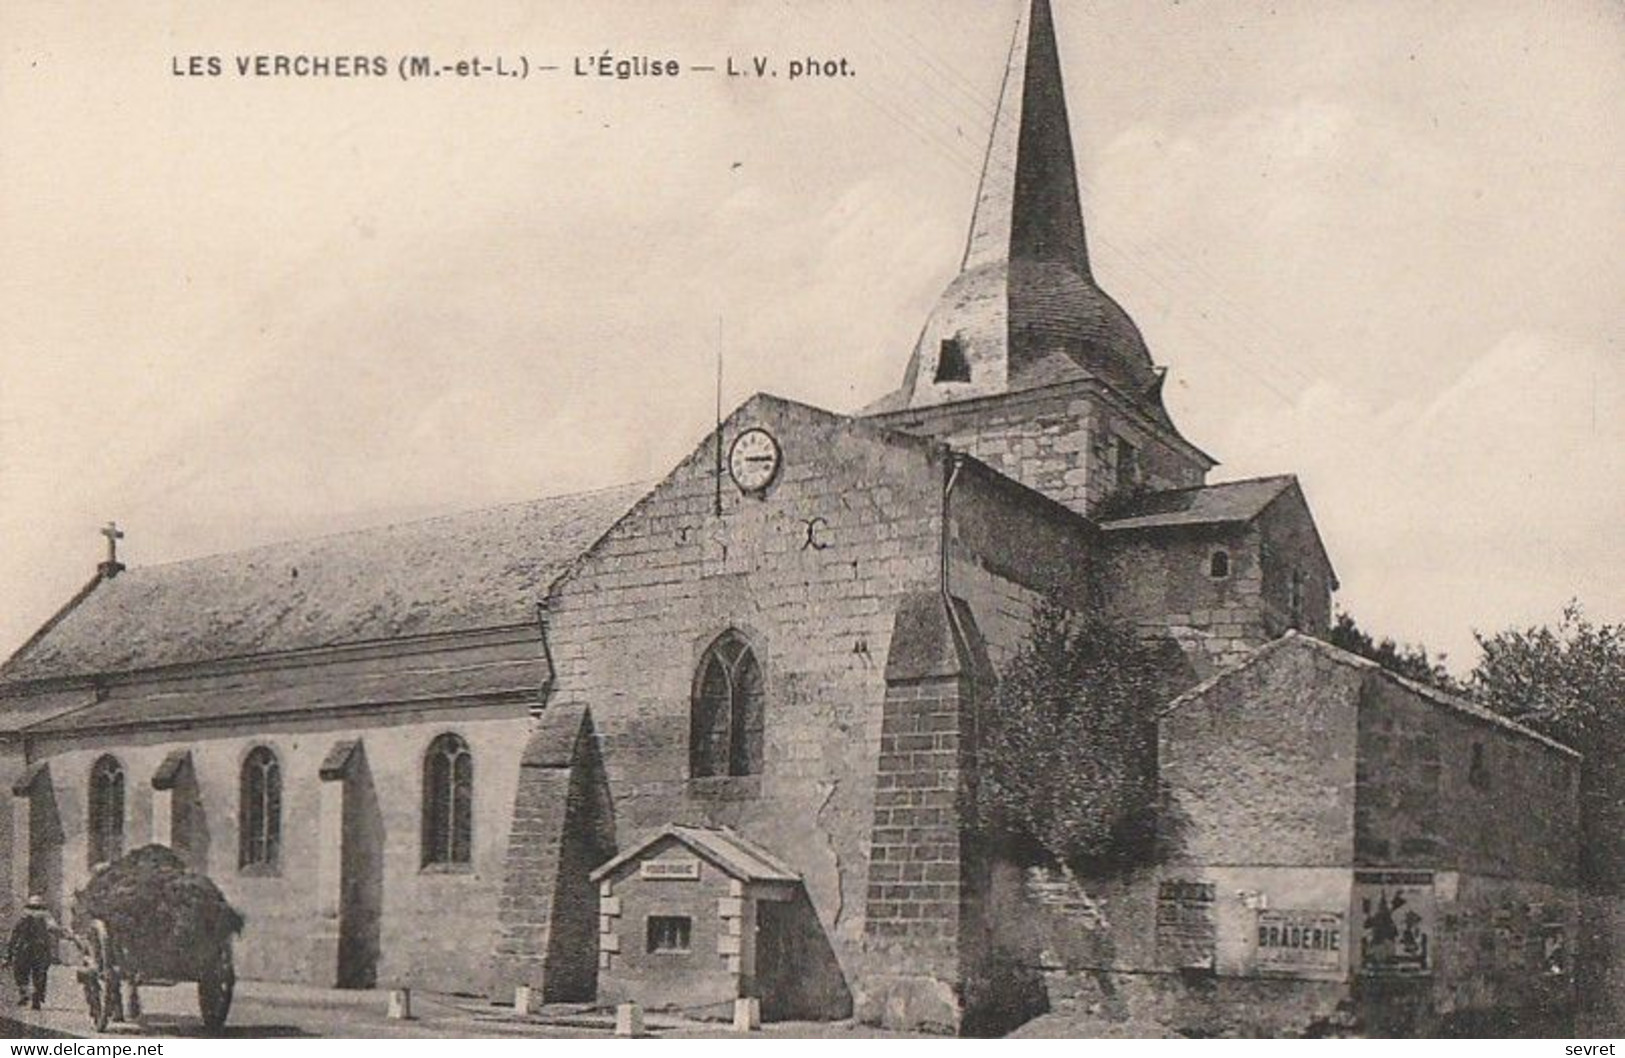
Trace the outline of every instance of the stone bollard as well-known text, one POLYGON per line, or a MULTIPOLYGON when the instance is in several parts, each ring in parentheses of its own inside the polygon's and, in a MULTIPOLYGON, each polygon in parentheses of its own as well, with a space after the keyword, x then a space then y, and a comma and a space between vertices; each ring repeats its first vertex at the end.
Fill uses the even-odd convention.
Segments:
POLYGON ((541 999, 540 992, 528 985, 520 985, 515 988, 514 1006, 515 1012, 521 1015, 533 1015, 539 1012, 541 1005, 541 999))
POLYGON ((644 1035, 643 1012, 641 1006, 636 1003, 630 1002, 619 1004, 616 1009, 616 1023, 615 1034, 619 1037, 639 1037, 644 1035))
POLYGON ((747 1032, 760 1029, 761 1025, 760 1014, 760 999, 756 997, 742 997, 734 999, 733 1030, 740 1032, 747 1032))
POLYGON ((410 988, 397 988, 389 991, 387 1018, 391 1020, 412 1020, 410 988))

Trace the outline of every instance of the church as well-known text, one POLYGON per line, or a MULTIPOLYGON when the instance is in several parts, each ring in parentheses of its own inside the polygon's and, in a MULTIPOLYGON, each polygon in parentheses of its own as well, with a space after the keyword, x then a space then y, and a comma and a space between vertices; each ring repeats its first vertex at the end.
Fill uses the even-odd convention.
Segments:
POLYGON ((662 480, 150 567, 125 568, 114 546, 83 588, 0 668, 0 758, 13 798, 0 829, 13 906, 36 893, 61 915, 94 866, 150 841, 167 845, 216 881, 249 922, 236 950, 239 976, 346 988, 411 987, 511 999, 520 985, 547 1001, 629 1002, 724 1018, 747 996, 767 1019, 832 1018, 951 1033, 1002 1030, 1120 980, 1112 994, 1203 1023, 1299 1029, 1359 1000, 1430 1016, 1528 997, 1564 1001, 1575 922, 1575 753, 1480 709, 1392 676, 1322 643, 1338 578, 1294 477, 1207 483, 1216 461, 1179 432, 1163 402, 1164 375, 1130 316, 1092 275, 1050 0, 1030 0, 1015 33, 960 272, 927 318, 894 391, 853 415, 759 394, 735 410, 662 480), (1043 605, 1112 617, 1179 644, 1185 693, 1164 706, 1157 761, 1184 834, 1179 852, 1128 877, 1096 881, 998 858, 965 806, 998 676, 1043 605), (1513 822, 1497 817, 1523 790, 1540 791, 1541 812, 1513 822))

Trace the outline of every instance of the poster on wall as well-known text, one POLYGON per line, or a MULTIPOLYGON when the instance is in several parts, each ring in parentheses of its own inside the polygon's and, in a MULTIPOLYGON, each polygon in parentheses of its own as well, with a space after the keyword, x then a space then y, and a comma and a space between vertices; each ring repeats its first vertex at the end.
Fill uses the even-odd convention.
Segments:
POLYGON ((1214 915, 1216 888, 1213 883, 1172 879, 1165 879, 1159 883, 1156 916, 1156 944, 1159 962, 1167 967, 1211 969, 1215 965, 1216 931, 1214 915))
POLYGON ((1543 972, 1550 976, 1562 976, 1568 973, 1568 951, 1565 927, 1559 923, 1549 923, 1542 926, 1541 935, 1543 972))
POLYGON ((1355 871, 1354 910, 1360 930, 1359 970, 1363 974, 1378 976, 1401 976, 1429 974, 1432 968, 1431 948, 1435 914, 1432 871, 1355 871))
POLYGON ((1257 915, 1255 967, 1261 974, 1306 977, 1341 976, 1346 938, 1345 915, 1337 912, 1298 910, 1260 910, 1257 915))

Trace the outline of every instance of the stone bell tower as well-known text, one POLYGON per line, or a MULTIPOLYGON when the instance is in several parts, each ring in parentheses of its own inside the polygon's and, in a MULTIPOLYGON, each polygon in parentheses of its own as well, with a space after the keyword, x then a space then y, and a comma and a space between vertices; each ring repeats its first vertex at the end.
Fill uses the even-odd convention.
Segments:
POLYGON ((865 410, 895 428, 936 437, 975 455, 1018 480, 1087 514, 1122 489, 1163 489, 1201 484, 1214 461, 1181 437, 1162 404, 1163 377, 1132 318, 1099 286, 1091 269, 1053 17, 1049 0, 1032 0, 1016 28, 960 272, 945 290, 919 336, 899 389, 865 410))

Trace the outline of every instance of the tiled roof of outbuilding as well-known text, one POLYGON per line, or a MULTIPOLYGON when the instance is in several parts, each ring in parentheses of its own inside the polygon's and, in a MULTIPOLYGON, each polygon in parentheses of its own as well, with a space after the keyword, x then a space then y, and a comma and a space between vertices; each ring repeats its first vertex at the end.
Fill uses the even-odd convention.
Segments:
POLYGON ((1159 527, 1246 523, 1257 517, 1284 491, 1296 485, 1296 478, 1290 474, 1182 489, 1154 492, 1141 495, 1100 523, 1102 529, 1108 532, 1159 527))
POLYGON ((99 584, 57 621, 0 667, 0 686, 44 679, 126 671, 414 636, 517 625, 533 620, 536 606, 556 576, 595 541, 648 490, 636 485, 569 495, 147 567, 135 567, 99 584))
POLYGON ((598 880, 612 873, 621 866, 638 858, 658 843, 670 839, 682 843, 730 875, 742 881, 760 881, 786 883, 801 882, 801 876, 769 852, 732 829, 724 827, 712 828, 671 825, 605 863, 591 873, 592 880, 598 880))

